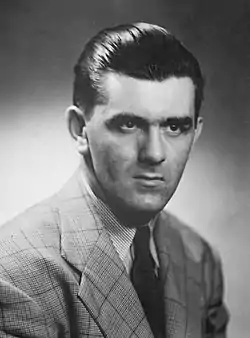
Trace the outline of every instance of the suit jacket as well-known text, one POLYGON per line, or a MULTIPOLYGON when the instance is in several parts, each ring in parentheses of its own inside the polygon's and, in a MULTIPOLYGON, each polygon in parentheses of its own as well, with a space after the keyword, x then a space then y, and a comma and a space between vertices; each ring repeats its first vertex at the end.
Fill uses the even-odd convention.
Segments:
MULTIPOLYGON (((90 207, 86 192, 78 171, 58 194, 33 207, 20 216, 0 228, 0 337, 65 338, 97 337, 142 338, 152 338, 153 336, 141 305, 124 266, 117 253, 105 229, 90 207)), ((209 245, 192 230, 174 217, 162 211, 157 220, 155 227, 155 239, 160 265, 160 274, 164 284, 164 295, 166 326, 166 337, 171 338, 225 337, 228 317, 222 298, 223 291, 222 274, 220 262, 209 245)))

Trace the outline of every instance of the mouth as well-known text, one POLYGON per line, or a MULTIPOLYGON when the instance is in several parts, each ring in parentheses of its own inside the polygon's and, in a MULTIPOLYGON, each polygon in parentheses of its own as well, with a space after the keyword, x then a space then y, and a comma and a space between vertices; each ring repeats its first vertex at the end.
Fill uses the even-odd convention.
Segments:
POLYGON ((158 174, 152 173, 145 173, 143 174, 137 175, 134 177, 136 180, 141 185, 145 187, 154 188, 161 186, 164 182, 164 177, 158 174))
POLYGON ((136 179, 140 179, 152 181, 156 180, 157 181, 164 181, 163 176, 159 175, 160 174, 150 173, 146 173, 144 174, 136 175, 135 177, 136 179))

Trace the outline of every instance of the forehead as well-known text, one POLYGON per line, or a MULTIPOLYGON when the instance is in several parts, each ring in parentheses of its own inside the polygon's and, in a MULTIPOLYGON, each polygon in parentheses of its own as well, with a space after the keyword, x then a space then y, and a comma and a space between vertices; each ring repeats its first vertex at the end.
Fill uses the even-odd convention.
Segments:
POLYGON ((125 112, 131 112, 140 115, 159 115, 180 116, 185 116, 194 114, 194 104, 195 88, 192 80, 188 77, 183 77, 179 78, 175 77, 171 77, 161 82, 157 81, 136 79, 131 77, 114 73, 107 73, 104 77, 103 84, 107 97, 107 114, 120 111, 125 112))

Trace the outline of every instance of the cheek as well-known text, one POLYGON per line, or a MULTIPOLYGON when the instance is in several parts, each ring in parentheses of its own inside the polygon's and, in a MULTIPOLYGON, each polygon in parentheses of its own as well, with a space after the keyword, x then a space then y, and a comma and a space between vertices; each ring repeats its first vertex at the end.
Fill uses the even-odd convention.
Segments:
POLYGON ((91 144, 91 155, 95 171, 103 177, 108 177, 107 176, 113 180, 120 179, 118 178, 124 176, 125 173, 129 171, 131 166, 133 162, 131 149, 124 146, 116 142, 110 142, 100 143, 95 142, 91 144))
POLYGON ((184 169, 190 153, 191 147, 191 142, 187 142, 185 143, 181 143, 177 146, 173 148, 172 149, 169 153, 168 159, 167 162, 172 175, 176 175, 181 174, 184 169))

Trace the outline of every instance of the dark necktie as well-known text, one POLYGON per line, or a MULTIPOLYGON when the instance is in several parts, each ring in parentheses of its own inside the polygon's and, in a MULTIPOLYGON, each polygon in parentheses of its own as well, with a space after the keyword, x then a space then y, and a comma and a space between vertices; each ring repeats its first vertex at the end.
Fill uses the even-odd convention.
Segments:
POLYGON ((155 263, 151 254, 149 245, 150 237, 150 230, 148 226, 145 226, 137 229, 133 243, 135 256, 131 272, 131 280, 138 295, 153 333, 155 338, 164 337, 164 318, 163 295, 161 291, 160 281, 155 274, 155 263))

